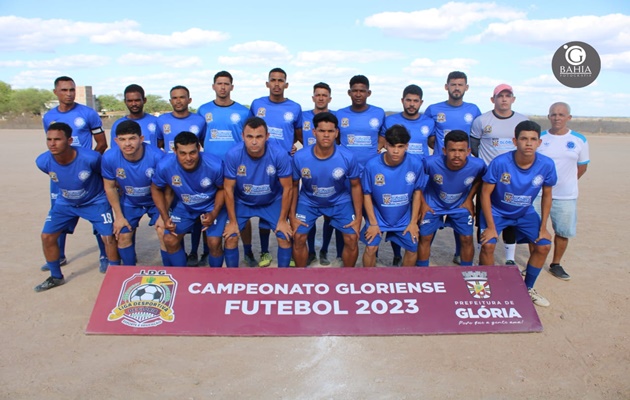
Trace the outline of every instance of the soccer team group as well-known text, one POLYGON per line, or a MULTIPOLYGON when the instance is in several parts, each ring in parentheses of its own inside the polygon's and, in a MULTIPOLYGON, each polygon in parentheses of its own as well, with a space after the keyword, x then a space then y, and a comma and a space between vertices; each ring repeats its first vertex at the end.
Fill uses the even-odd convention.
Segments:
POLYGON ((472 267, 476 241, 481 265, 494 265, 498 235, 502 233, 506 252, 505 263, 514 265, 516 243, 529 243, 530 256, 523 272, 525 284, 535 305, 550 305, 533 287, 551 249, 552 238, 546 227, 548 218, 552 217, 554 252, 549 271, 561 280, 570 278, 560 263, 570 237, 575 236, 578 181, 589 163, 587 139, 566 127, 571 117, 567 103, 554 103, 549 110, 550 129, 541 133, 541 126, 511 109, 516 97, 511 86, 501 83, 492 92, 493 109, 482 114, 476 105, 462 101, 468 87, 466 74, 456 71, 449 73, 445 87, 449 99, 431 105, 421 115, 422 89, 416 85, 406 86, 401 97, 403 112, 386 116, 383 109, 367 103, 371 94, 369 80, 361 74, 350 78, 348 94, 352 105, 330 112, 331 87, 323 82, 313 85, 313 110, 303 112, 300 105, 284 96, 289 83, 285 71, 275 67, 268 74, 269 95, 252 101, 250 109, 232 100, 233 76, 224 70, 214 76, 213 88, 217 97, 190 113, 190 91, 182 85, 170 89, 171 112, 156 117, 144 112, 145 92, 139 85, 129 85, 124 92, 124 101, 130 113, 113 124, 109 151, 100 117, 93 109, 75 102, 76 82, 65 76, 55 79, 54 92, 60 104, 43 116, 48 150, 36 159, 37 167, 50 177, 51 208, 41 235, 49 278, 35 288, 38 293, 66 283, 60 267, 66 263, 65 241, 81 217, 91 223, 100 249, 100 272, 113 265, 136 265, 135 232, 145 213, 156 228, 164 266, 201 265, 239 267, 239 237, 243 244, 244 262, 249 266, 270 266, 272 259, 268 249, 271 231, 277 236, 277 267, 306 267, 319 258, 320 265, 330 265, 328 246, 335 236, 338 264, 353 268, 359 256, 359 240, 365 245, 362 258, 363 267, 375 266, 381 239, 390 242, 394 256, 391 265, 428 267, 432 242, 438 229, 452 227, 455 245, 454 263, 472 267), (260 262, 253 256, 251 218, 259 218, 260 262), (315 248, 316 220, 324 216, 322 244, 318 255, 315 248), (190 232, 190 251, 186 252, 183 237, 190 232), (198 257, 199 242, 203 242, 203 252, 198 257))

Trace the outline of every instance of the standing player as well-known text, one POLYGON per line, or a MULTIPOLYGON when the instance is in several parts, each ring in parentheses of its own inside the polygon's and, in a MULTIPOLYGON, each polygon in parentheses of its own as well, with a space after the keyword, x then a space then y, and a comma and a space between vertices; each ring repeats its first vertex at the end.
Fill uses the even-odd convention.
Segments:
POLYGON ((166 257, 170 266, 185 266, 187 262, 186 254, 181 245, 184 234, 191 231, 196 221, 200 218, 206 230, 209 253, 208 259, 210 267, 221 267, 223 262, 222 235, 227 218, 224 208, 223 177, 223 162, 214 155, 200 151, 201 147, 198 136, 193 133, 184 131, 178 134, 173 141, 175 154, 168 155, 160 162, 152 180, 151 193, 155 204, 164 222, 165 230, 164 241, 167 251, 166 257), (166 193, 167 186, 172 190, 177 202, 169 216, 169 202, 166 193))
POLYGON ((426 159, 426 172, 428 176, 428 181, 423 193, 424 199, 421 209, 420 238, 420 244, 418 250, 418 266, 428 267, 429 263, 432 241, 437 230, 445 226, 451 226, 461 240, 461 266, 472 266, 474 254, 473 236, 473 218, 475 214, 473 203, 473 198, 476 194, 481 183, 481 179, 486 170, 485 163, 481 160, 471 156, 466 132, 459 130, 452 130, 445 137, 445 147, 442 154, 436 154, 426 159))
MULTIPOLYGON (((123 265, 136 265, 135 232, 142 217, 146 214, 150 217, 149 225, 154 226, 160 216, 151 196, 151 187, 152 177, 159 162, 165 154, 156 147, 143 142, 142 128, 136 121, 129 119, 118 124, 115 130, 117 146, 104 154, 101 167, 106 195, 114 213, 114 220, 113 231, 117 241, 118 249, 123 265), (122 191, 122 199, 119 193, 118 188, 122 191)), ((167 261, 165 255, 166 249, 163 243, 163 233, 158 233, 163 261, 167 261)))
POLYGON ((225 202, 229 221, 224 231, 226 266, 231 267, 238 267, 238 235, 249 219, 255 216, 266 222, 277 235, 278 243, 278 267, 289 267, 291 259, 291 228, 288 222, 288 215, 292 198, 292 168, 291 161, 284 149, 273 142, 267 142, 269 135, 265 121, 257 117, 251 117, 245 123, 242 135, 243 141, 228 152, 225 159, 224 178, 225 202))
POLYGON ((523 241, 530 243, 530 256, 526 268, 525 283, 533 303, 539 306, 549 306, 549 301, 537 292, 533 287, 550 249, 550 233, 545 229, 551 206, 552 188, 556 183, 557 179, 554 162, 548 157, 535 152, 540 145, 540 126, 532 121, 522 121, 516 126, 514 143, 517 150, 499 155, 491 162, 483 179, 481 194, 482 213, 479 222, 481 229, 480 241, 482 245, 480 256, 480 265, 494 265, 494 252, 499 233, 508 226, 515 226, 518 242, 523 241), (542 188, 541 217, 537 214, 532 204, 542 188))
POLYGON ((339 134, 337 117, 331 113, 326 112, 315 115, 313 123, 316 145, 298 150, 293 160, 293 198, 290 215, 294 238, 293 253, 296 266, 305 267, 308 256, 306 238, 308 232, 319 216, 327 216, 331 218, 331 225, 342 232, 344 237, 344 249, 342 255, 342 264, 347 267, 353 267, 358 257, 358 235, 360 228, 363 199, 360 181, 360 169, 352 153, 342 146, 337 146, 335 142, 339 134), (302 184, 298 194, 300 179, 302 184))
POLYGON ((132 120, 136 122, 140 125, 144 142, 157 147, 156 133, 157 123, 157 118, 153 115, 144 112, 144 106, 147 102, 144 90, 140 85, 132 84, 126 87, 124 91, 124 102, 129 112, 129 114, 115 121, 111 130, 111 149, 117 148, 116 135, 116 128, 120 123, 128 120, 132 120))
MULTIPOLYGON (((94 150, 102 154, 107 150, 107 141, 100 117, 94 109, 75 102, 76 94, 76 86, 73 78, 62 76, 55 79, 53 92, 59 101, 59 105, 46 113, 43 118, 44 131, 47 132, 50 125, 56 122, 63 122, 71 127, 73 134, 72 146, 92 149, 93 139, 96 144, 94 150)), ((66 234, 73 233, 78 217, 74 225, 69 223, 67 232, 62 232, 59 236, 60 260, 61 266, 66 264, 65 248, 66 234)), ((100 252, 100 270, 106 270, 108 262, 105 246, 100 236, 94 232, 100 252)), ((52 207, 58 195, 58 189, 55 182, 51 180, 50 190, 52 207)), ((44 264, 41 269, 46 271, 49 264, 44 264)))
MULTIPOLYGON (((192 101, 189 90, 183 86, 174 86, 170 92, 170 103, 173 109, 171 113, 162 114, 158 117, 157 138, 157 145, 168 153, 174 152, 174 139, 176 135, 183 131, 191 132, 198 137, 200 143, 204 143, 204 139, 206 128, 206 123, 203 117, 198 114, 190 112, 189 106, 192 101)), ((200 221, 197 221, 191 233, 191 251, 187 258, 188 260, 187 265, 192 266, 198 266, 198 256, 197 252, 202 234, 202 225, 200 221)))
MULTIPOLYGON (((471 128, 470 139, 472 154, 481 159, 488 165, 497 156, 516 149, 513 141, 515 125, 528 119, 525 115, 513 111, 512 106, 515 100, 512 87, 506 84, 501 84, 495 87, 491 101, 494 106, 493 110, 486 112, 474 120, 471 128)), ((515 260, 516 242, 515 231, 513 227, 507 227, 502 233, 505 250, 505 265, 516 265, 515 260)), ((481 211, 480 202, 477 202, 477 216, 481 211)))
MULTIPOLYGON (((428 142, 429 146, 438 154, 444 147, 444 138, 446 134, 452 130, 458 129, 470 134, 471 126, 475 118, 482 114, 479 109, 475 104, 463 102, 464 94, 468 89, 467 78, 466 74, 460 71, 454 71, 448 74, 445 90, 448 92, 448 100, 443 102, 430 105, 427 109, 423 117, 431 118, 435 123, 434 132, 434 137, 430 138, 428 142)), ((458 235, 454 231, 455 242, 456 246, 453 261, 454 263, 459 264, 461 259, 460 254, 460 243, 458 235)))
POLYGON ((362 174, 362 186, 364 197, 363 202, 366 214, 366 223, 360 235, 360 239, 366 246, 363 256, 363 267, 372 267, 376 266, 376 256, 382 233, 386 233, 386 240, 405 248, 405 255, 402 261, 402 265, 411 266, 415 265, 418 246, 418 220, 423 187, 426 182, 426 176, 423 170, 423 162, 421 157, 407 153, 410 134, 403 125, 394 125, 385 131, 386 152, 371 159, 366 164, 362 174))
MULTIPOLYGON (((244 121, 249 117, 249 109, 231 99, 231 93, 234 88, 232 75, 226 71, 220 71, 214 75, 214 79, 212 87, 215 93, 215 100, 204 104, 198 110, 198 114, 205 118, 206 126, 205 139, 203 145, 204 151, 215 155, 224 161, 226 153, 237 144, 242 142, 242 134, 244 121)), ((251 226, 248 220, 248 228, 243 231, 241 237, 243 241, 245 262, 252 268, 258 264, 253 255, 251 241, 251 226)), ((205 264, 204 254, 198 264, 205 264)))
MULTIPOLYGON (((255 116, 264 119, 267 125, 270 136, 270 140, 277 143, 288 153, 292 154, 296 151, 295 143, 302 143, 302 111, 300 105, 284 96, 284 92, 289 86, 286 72, 280 68, 273 68, 269 73, 266 86, 269 90, 269 96, 258 98, 253 101, 250 108, 250 116, 255 116)), ((261 256, 259 266, 266 267, 270 265, 272 258, 269 252, 269 244, 270 230, 262 224, 259 230, 261 246, 261 256)))
MULTIPOLYGON (((548 271, 556 277, 563 280, 569 280, 570 276, 561 265, 561 260, 568 246, 569 238, 576 236, 578 185, 578 181, 584 174, 590 161, 588 143, 585 137, 567 127, 567 123, 572 118, 569 104, 559 102, 551 105, 548 117, 552 127, 541 134, 542 145, 537 150, 542 154, 548 156, 555 162, 556 172, 559 178, 557 183, 553 188, 550 215, 554 232, 554 245, 553 258, 548 271)), ((535 204, 540 215, 540 199, 537 199, 535 204)))
MULTIPOLYGON (((47 174, 58 187, 59 195, 49 213, 43 228, 41 236, 44 255, 46 259, 50 277, 34 288, 37 293, 65 284, 65 280, 60 267, 60 251, 57 240, 60 234, 70 227, 76 225, 76 218, 83 218, 91 222, 95 231, 103 237, 110 265, 116 265, 120 263, 116 249, 116 243, 113 237, 111 208, 107 202, 100 173, 101 155, 93 150, 72 146, 72 128, 66 123, 53 123, 48 126, 47 135, 47 143, 48 151, 37 157, 36 164, 41 171, 47 174)), ((103 273, 107 270, 100 268, 103 273)))

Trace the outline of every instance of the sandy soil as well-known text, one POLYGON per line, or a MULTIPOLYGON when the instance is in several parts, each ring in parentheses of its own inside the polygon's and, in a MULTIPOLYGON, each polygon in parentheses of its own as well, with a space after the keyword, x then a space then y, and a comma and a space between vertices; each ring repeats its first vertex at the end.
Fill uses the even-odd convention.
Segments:
MULTIPOLYGON (((550 308, 536 308, 544 327, 543 333, 452 336, 255 338, 211 337, 88 336, 83 334, 103 277, 98 271, 98 252, 88 224, 81 222, 73 236, 69 237, 67 251, 70 263, 64 269, 68 282, 64 287, 38 294, 31 289, 48 275, 38 270, 43 261, 39 233, 48 208, 48 178, 34 167, 35 156, 46 149, 41 130, 0 130, 4 145, 0 151, 4 190, 0 195, 3 227, 0 268, 7 285, 1 294, 2 322, 0 356, 0 398, 7 399, 162 399, 402 399, 436 398, 457 399, 468 397, 487 399, 630 399, 630 302, 628 292, 630 251, 621 239, 630 214, 623 207, 630 195, 630 182, 623 161, 630 136, 589 136, 592 163, 581 182, 579 236, 572 241, 563 263, 573 279, 566 283, 543 271, 536 288, 553 302, 550 308)), ((153 231, 144 225, 139 231, 139 260, 147 265, 160 263, 153 231)), ((452 252, 452 233, 441 233, 434 246, 432 265, 449 264, 452 252)), ((526 262, 526 248, 519 246, 517 262, 526 262)), ((384 264, 392 258, 388 248, 381 251, 384 264)))

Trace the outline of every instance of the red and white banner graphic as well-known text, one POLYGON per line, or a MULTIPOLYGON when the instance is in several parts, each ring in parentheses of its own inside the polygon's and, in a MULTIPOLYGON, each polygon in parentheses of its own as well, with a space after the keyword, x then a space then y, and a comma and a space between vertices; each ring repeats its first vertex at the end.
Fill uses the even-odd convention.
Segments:
POLYGON ((473 267, 390 268, 229 269, 154 267, 112 267, 108 269, 86 330, 87 334, 160 335, 281 336, 335 335, 407 335, 520 332, 542 331, 542 325, 527 292, 518 268, 503 266, 473 267))

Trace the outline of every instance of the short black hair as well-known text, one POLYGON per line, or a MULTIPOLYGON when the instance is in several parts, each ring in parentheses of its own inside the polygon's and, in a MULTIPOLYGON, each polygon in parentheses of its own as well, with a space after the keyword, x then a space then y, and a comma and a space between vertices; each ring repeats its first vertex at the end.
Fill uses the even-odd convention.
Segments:
POLYGON ((538 136, 538 138, 540 138, 541 132, 541 126, 537 123, 533 121, 529 120, 525 120, 516 125, 515 130, 515 138, 518 139, 521 132, 524 131, 533 131, 537 132, 538 136))
POLYGON ((413 84, 406 86, 403 92, 403 98, 407 96, 409 94, 418 95, 421 100, 423 96, 423 92, 422 89, 417 85, 413 84))
POLYGON ((329 112, 323 112, 316 114, 313 118, 313 129, 316 129, 321 122, 330 122, 334 124, 335 125, 335 129, 338 129, 338 118, 333 114, 329 112))
POLYGON ((252 129, 256 129, 259 127, 263 126, 265 130, 265 132, 268 132, 268 127, 265 120, 259 117, 253 116, 255 117, 251 117, 246 120, 243 127, 243 132, 245 127, 248 127, 252 129))
POLYGON ((190 92, 188 88, 182 85, 177 85, 173 87, 172 87, 169 93, 169 95, 175 90, 182 89, 186 91, 189 98, 190 96, 190 92))
POLYGON ((353 85, 358 84, 364 84, 369 90, 370 85, 369 80, 366 76, 362 75, 355 75, 351 79, 350 78, 349 85, 351 89, 353 85))
POLYGON ((127 93, 139 93, 144 100, 145 97, 145 92, 143 88, 140 85, 136 84, 130 84, 125 88, 124 93, 125 97, 127 93))
POLYGON ((54 130, 63 131, 66 138, 68 138, 72 137, 72 129, 68 124, 61 122, 54 122, 48 127, 47 132, 50 131, 54 130))
POLYGON ((391 145, 401 144, 405 144, 409 143, 411 137, 406 127, 400 124, 395 124, 386 130, 385 134, 385 138, 387 142, 391 145))
POLYGON ((286 81, 287 77, 287 73, 281 68, 277 67, 272 69, 269 71, 269 76, 273 73, 282 73, 284 76, 286 81))
POLYGON ((469 141, 469 137, 467 133, 465 131, 461 130, 451 130, 445 135, 444 142, 444 148, 446 148, 448 142, 461 142, 465 141, 468 145, 469 141))
POLYGON ((464 72, 458 71, 453 71, 449 73, 447 79, 447 84, 450 80, 459 79, 464 79, 467 84, 467 76, 464 72))
POLYGON ((56 87, 57 86, 59 82, 65 81, 69 81, 74 83, 74 81, 71 77, 65 76, 61 76, 57 78, 56 78, 54 82, 54 87, 56 87))
POLYGON ((328 84, 323 82, 318 82, 320 83, 316 83, 313 87, 313 91, 314 91, 319 88, 322 89, 326 89, 329 93, 329 94, 331 93, 331 89, 329 85, 328 84))
POLYGON ((117 137, 121 135, 132 134, 139 135, 137 136, 142 136, 141 126, 135 121, 128 119, 124 121, 117 125, 115 133, 117 137))
POLYGON ((174 140, 174 148, 176 149, 178 145, 185 145, 194 144, 199 147, 200 145, 199 139, 194 133, 187 131, 183 131, 176 135, 176 136, 174 140))
POLYGON ((216 82, 219 77, 225 77, 229 78, 231 85, 233 82, 233 78, 231 74, 229 72, 225 71, 218 71, 214 76, 213 83, 217 83, 216 82))

